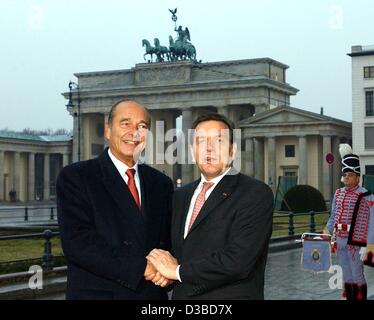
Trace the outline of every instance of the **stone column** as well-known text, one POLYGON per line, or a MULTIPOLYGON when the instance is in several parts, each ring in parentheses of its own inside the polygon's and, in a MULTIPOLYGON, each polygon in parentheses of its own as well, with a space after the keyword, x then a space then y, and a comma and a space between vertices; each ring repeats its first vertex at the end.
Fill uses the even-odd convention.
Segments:
POLYGON ((342 168, 341 164, 341 160, 339 151, 340 137, 336 136, 333 137, 333 142, 332 151, 334 155, 335 160, 333 166, 332 164, 333 187, 333 191, 341 187, 341 169, 342 168))
POLYGON ((50 200, 50 156, 49 154, 45 154, 44 157, 44 195, 43 197, 45 201, 46 201, 50 200))
POLYGON ((254 166, 254 177, 259 180, 263 181, 264 179, 264 146, 263 139, 261 138, 254 138, 255 161, 254 166))
POLYGON ((229 119, 229 108, 228 106, 224 106, 222 107, 218 107, 217 109, 217 113, 218 113, 224 116, 229 119))
POLYGON ((78 117, 74 115, 73 116, 74 121, 73 124, 73 140, 72 155, 73 163, 78 161, 78 140, 79 142, 78 135, 78 117))
POLYGON ((90 139, 89 128, 90 128, 89 124, 92 120, 92 116, 91 118, 89 114, 84 114, 83 116, 82 112, 81 112, 78 124, 80 124, 78 131, 80 131, 80 143, 79 141, 77 142, 78 146, 78 160, 82 161, 87 160, 91 157, 91 152, 90 139), (85 135, 84 132, 86 129, 87 133, 85 135))
POLYGON ((322 178, 323 184, 322 188, 324 197, 326 202, 330 203, 331 199, 332 181, 332 173, 331 166, 327 163, 325 158, 326 158, 327 153, 331 152, 331 136, 329 135, 324 135, 323 138, 323 160, 322 158, 323 165, 322 163, 323 171, 323 176, 322 178))
POLYGON ((307 140, 306 136, 299 136, 299 184, 304 185, 308 184, 308 166, 307 159, 308 161, 307 150, 307 140))
POLYGON ((194 176, 193 173, 193 164, 188 164, 190 163, 192 159, 191 155, 189 156, 190 151, 188 150, 190 149, 189 142, 193 143, 192 142, 192 137, 188 138, 188 130, 193 128, 192 127, 193 122, 192 115, 192 111, 191 109, 187 109, 182 111, 182 128, 185 141, 185 145, 184 148, 185 152, 184 156, 182 160, 183 161, 182 166, 182 184, 184 185, 192 181, 194 176))
POLYGON ((63 160, 62 167, 64 167, 68 165, 69 165, 69 154, 67 153, 63 153, 63 160))
POLYGON ((33 153, 29 153, 28 158, 28 200, 35 200, 35 154, 33 153))
POLYGON ((269 180, 268 183, 269 185, 272 189, 275 194, 276 190, 277 179, 276 172, 276 138, 274 137, 269 137, 268 140, 268 176, 269 180))
POLYGON ((16 192, 16 199, 18 202, 20 195, 20 153, 18 152, 14 152, 14 156, 13 173, 13 188, 16 192))
POLYGON ((5 200, 4 195, 4 174, 5 158, 4 151, 0 151, 0 201, 4 201, 5 200))
POLYGON ((253 138, 248 138, 250 139, 245 139, 245 144, 246 158, 244 170, 246 174, 252 177, 254 176, 254 143, 253 138))

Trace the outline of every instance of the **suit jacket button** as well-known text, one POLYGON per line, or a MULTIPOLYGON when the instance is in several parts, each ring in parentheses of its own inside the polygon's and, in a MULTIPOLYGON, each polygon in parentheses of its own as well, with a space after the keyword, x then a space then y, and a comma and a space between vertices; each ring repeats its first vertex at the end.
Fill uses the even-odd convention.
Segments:
POLYGON ((123 244, 126 246, 128 246, 130 244, 129 241, 125 240, 124 242, 123 240, 123 244))

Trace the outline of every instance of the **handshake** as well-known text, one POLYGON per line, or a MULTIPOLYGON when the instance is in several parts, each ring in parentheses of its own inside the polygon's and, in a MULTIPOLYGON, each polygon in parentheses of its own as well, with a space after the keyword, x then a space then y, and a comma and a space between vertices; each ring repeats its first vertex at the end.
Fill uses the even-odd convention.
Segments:
POLYGON ((155 249, 150 252, 146 258, 147 260, 147 265, 144 274, 145 279, 148 281, 152 281, 155 285, 159 286, 164 287, 168 286, 178 279, 177 274, 178 261, 167 251, 159 249, 155 249))

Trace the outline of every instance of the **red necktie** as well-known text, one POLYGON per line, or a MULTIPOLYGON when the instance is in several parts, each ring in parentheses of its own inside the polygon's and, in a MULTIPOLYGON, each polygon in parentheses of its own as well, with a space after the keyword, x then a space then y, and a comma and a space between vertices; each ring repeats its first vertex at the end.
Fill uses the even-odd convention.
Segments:
POLYGON ((215 183, 208 182, 204 182, 203 185, 202 189, 198 195, 195 202, 189 225, 188 231, 190 231, 190 230, 200 211, 204 204, 205 200, 205 195, 209 188, 210 189, 214 184, 215 183))
POLYGON ((140 210, 141 208, 141 206, 137 188, 136 187, 134 176, 135 176, 136 170, 134 169, 128 169, 126 172, 127 177, 128 175, 128 182, 127 184, 130 191, 133 197, 135 202, 140 210))

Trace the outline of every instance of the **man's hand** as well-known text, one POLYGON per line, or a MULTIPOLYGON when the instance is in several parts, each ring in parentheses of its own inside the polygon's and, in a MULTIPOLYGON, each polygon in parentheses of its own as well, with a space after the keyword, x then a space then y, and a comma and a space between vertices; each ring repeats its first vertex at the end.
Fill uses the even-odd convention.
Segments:
POLYGON ((144 273, 144 277, 148 280, 153 278, 156 274, 157 272, 157 270, 152 263, 150 263, 147 259, 147 263, 146 268, 144 273))
POLYGON ((331 235, 330 231, 326 228, 323 230, 323 234, 327 234, 331 235))
POLYGON ((173 281, 166 278, 161 275, 154 266, 153 264, 148 261, 147 260, 147 265, 144 274, 144 276, 147 281, 152 281, 155 285, 163 287, 165 287, 171 284, 173 281))
POLYGON ((364 264, 368 266, 374 267, 374 245, 372 244, 368 244, 366 248, 366 256, 364 260, 364 264))
POLYGON ((167 251, 166 251, 159 249, 155 249, 150 252, 150 254, 146 257, 149 263, 150 262, 151 262, 160 274, 164 277, 173 280, 177 280, 177 275, 176 271, 178 266, 178 261, 167 251))

